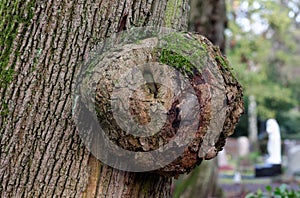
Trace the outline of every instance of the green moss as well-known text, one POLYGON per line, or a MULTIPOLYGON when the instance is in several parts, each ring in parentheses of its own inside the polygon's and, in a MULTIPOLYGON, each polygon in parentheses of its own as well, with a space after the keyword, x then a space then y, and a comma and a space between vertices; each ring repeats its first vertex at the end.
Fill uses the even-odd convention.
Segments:
POLYGON ((0 115, 4 117, 4 116, 8 114, 9 112, 8 104, 4 101, 2 100, 1 104, 2 108, 1 114, 0 115))
POLYGON ((0 2, 0 15, 4 17, 0 20, 0 29, 3 30, 0 34, 0 44, 2 51, 0 54, 0 86, 5 88, 12 81, 14 74, 14 66, 16 61, 19 54, 18 52, 20 48, 21 42, 18 47, 13 52, 13 44, 18 32, 18 29, 21 24, 23 24, 24 30, 23 34, 20 35, 23 36, 29 25, 34 15, 34 9, 35 0, 29 1, 31 2, 26 2, 22 0, 17 0, 13 2, 6 0, 0 2), (11 53, 15 53, 14 56, 13 63, 8 67, 9 62, 11 53))
POLYGON ((159 58, 160 62, 174 67, 178 69, 182 72, 186 74, 191 74, 195 70, 201 72, 202 67, 205 63, 207 59, 206 45, 200 44, 199 41, 190 34, 184 33, 172 33, 160 38, 157 48, 160 53, 159 58))
POLYGON ((207 51, 207 44, 203 42, 202 45, 202 47, 206 53, 207 51))
POLYGON ((165 12, 165 26, 169 28, 172 28, 172 21, 177 18, 180 17, 180 11, 182 4, 182 0, 168 0, 165 12))
POLYGON ((159 60, 160 62, 170 66, 172 66, 184 72, 191 73, 194 66, 183 56, 172 51, 167 49, 162 49, 161 54, 159 58, 159 60))
POLYGON ((218 63, 222 65, 222 69, 223 69, 228 72, 230 73, 231 77, 235 78, 235 76, 233 72, 233 69, 230 65, 228 61, 229 60, 227 60, 222 56, 216 56, 215 59, 218 63))
POLYGON ((217 62, 221 63, 221 65, 227 69, 230 69, 231 71, 231 69, 227 60, 226 60, 221 56, 216 56, 215 58, 217 62))
MULTIPOLYGON (((208 48, 207 44, 198 40, 200 38, 197 38, 192 34, 180 32, 176 32, 167 35, 160 38, 159 43, 156 50, 159 54, 159 61, 164 64, 174 67, 184 74, 191 75, 196 71, 202 74, 202 67, 206 65, 209 59, 207 48, 208 48)), ((220 52, 218 53, 220 54, 215 56, 215 59, 218 65, 220 65, 223 72, 228 73, 235 80, 235 76, 231 66, 226 58, 222 56, 220 52)), ((219 50, 219 49, 214 48, 217 55, 219 50)))
MULTIPOLYGON (((0 87, 6 89, 13 79, 15 71, 14 68, 17 60, 20 54, 21 42, 19 42, 17 48, 13 49, 14 42, 16 37, 18 33, 19 27, 22 25, 24 29, 21 33, 21 37, 24 36, 27 30, 34 15, 34 10, 35 0, 32 0, 28 2, 21 0, 9 1, 11 0, 4 0, 0 2, 0 16, 2 16, 0 23, 0 29, 2 30, 0 33, 0 49, 2 50, 0 53, 0 87), (10 57, 13 52, 13 59, 10 61, 10 57)), ((6 117, 9 112, 9 108, 7 102, 2 100, 1 103, 1 116, 6 117)))

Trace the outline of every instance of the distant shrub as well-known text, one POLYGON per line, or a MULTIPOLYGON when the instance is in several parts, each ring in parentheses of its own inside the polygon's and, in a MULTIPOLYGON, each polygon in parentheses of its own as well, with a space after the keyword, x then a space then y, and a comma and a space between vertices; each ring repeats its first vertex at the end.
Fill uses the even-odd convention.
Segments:
POLYGON ((300 198, 300 190, 288 189, 287 185, 285 184, 283 184, 279 187, 277 187, 273 189, 271 186, 267 186, 264 188, 268 191, 266 192, 264 192, 260 189, 258 189, 256 193, 251 193, 247 194, 245 198, 300 198))

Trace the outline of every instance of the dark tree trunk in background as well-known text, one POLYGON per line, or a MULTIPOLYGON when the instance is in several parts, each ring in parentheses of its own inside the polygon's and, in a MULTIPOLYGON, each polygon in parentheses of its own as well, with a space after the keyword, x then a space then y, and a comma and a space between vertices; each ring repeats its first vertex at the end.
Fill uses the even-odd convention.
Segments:
POLYGON ((198 32, 203 35, 207 37, 212 43, 220 47, 220 49, 224 54, 225 50, 225 36, 224 31, 227 26, 226 5, 225 0, 191 0, 191 7, 189 21, 189 30, 192 31, 198 32))
POLYGON ((71 91, 74 85, 74 80, 80 69, 78 64, 88 56, 90 50, 104 38, 129 26, 162 26, 166 25, 175 29, 186 29, 187 0, 79 0, 60 0, 38 1, 3 0, 0 4, 1 17, 0 22, 1 31, 0 35, 0 78, 1 90, 0 94, 1 102, 0 135, 1 146, 0 153, 0 197, 7 197, 133 197, 169 197, 171 178, 144 173, 129 173, 113 169, 102 164, 92 156, 81 142, 71 115, 72 107, 72 96, 71 91))
MULTIPOLYGON (((191 7, 189 19, 189 30, 197 32, 205 36, 214 44, 220 47, 220 50, 225 54, 225 36, 224 32, 227 26, 226 5, 224 0, 191 0, 191 7)), ((217 180, 218 174, 217 159, 215 158, 209 161, 205 161, 191 173, 187 175, 180 177, 178 181, 175 181, 175 197, 189 198, 206 197, 211 197, 217 189, 217 180)))
POLYGON ((175 185, 174 198, 198 198, 203 197, 207 198, 212 197, 219 197, 215 194, 217 189, 216 187, 217 179, 217 161, 218 160, 214 159, 213 160, 203 161, 200 166, 195 168, 192 172, 187 175, 185 175, 181 176, 179 180, 175 181, 175 185))

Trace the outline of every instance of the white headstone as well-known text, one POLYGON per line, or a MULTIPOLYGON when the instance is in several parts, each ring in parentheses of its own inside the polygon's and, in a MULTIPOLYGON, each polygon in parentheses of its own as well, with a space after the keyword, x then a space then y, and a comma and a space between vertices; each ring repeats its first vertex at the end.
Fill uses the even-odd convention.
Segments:
POLYGON ((223 167, 228 165, 227 155, 226 154, 226 150, 224 149, 218 153, 217 157, 218 161, 218 165, 219 167, 223 167))
POLYGON ((300 145, 298 145, 294 147, 289 149, 288 154, 288 168, 286 169, 288 169, 287 173, 291 175, 297 172, 300 172, 300 145))
POLYGON ((242 179, 241 173, 237 171, 236 171, 233 178, 235 184, 240 184, 242 179))
POLYGON ((279 126, 276 120, 274 119, 268 119, 266 125, 266 130, 268 134, 268 138, 267 149, 269 155, 267 159, 266 158, 266 163, 271 164, 281 164, 281 139, 279 126))
POLYGON ((247 138, 248 137, 242 136, 237 139, 238 147, 238 153, 240 157, 242 157, 248 155, 250 150, 250 146, 249 139, 247 138))

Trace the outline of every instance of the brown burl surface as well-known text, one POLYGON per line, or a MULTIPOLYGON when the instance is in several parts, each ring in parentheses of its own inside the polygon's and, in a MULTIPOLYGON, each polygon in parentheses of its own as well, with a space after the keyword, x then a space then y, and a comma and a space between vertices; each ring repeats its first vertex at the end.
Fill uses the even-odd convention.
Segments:
MULTIPOLYGON (((182 36, 195 42, 201 46, 206 46, 196 50, 207 52, 202 57, 198 57, 204 60, 203 65, 195 65, 187 71, 185 68, 177 68, 188 80, 196 95, 198 102, 198 106, 192 107, 188 110, 195 115, 196 122, 190 122, 194 126, 185 125, 181 128, 186 134, 179 134, 178 129, 180 125, 184 120, 181 114, 181 108, 189 99, 182 95, 178 95, 164 84, 172 84, 172 79, 176 78, 176 73, 169 70, 151 70, 151 75, 155 77, 160 75, 159 73, 164 72, 169 78, 162 79, 163 83, 144 84, 130 93, 121 88, 118 94, 121 98, 129 98, 129 105, 123 105, 124 111, 129 112, 135 122, 141 125, 145 126, 152 121, 163 126, 157 134, 154 128, 151 133, 146 136, 140 136, 127 133, 127 131, 133 130, 130 125, 125 131, 120 127, 116 121, 111 110, 111 101, 117 99, 113 97, 112 91, 118 91, 117 85, 124 72, 139 65, 152 64, 161 64, 162 68, 164 64, 160 63, 163 47, 157 47, 159 42, 157 38, 150 38, 134 43, 118 46, 112 51, 108 55, 104 55, 99 63, 103 66, 96 65, 92 66, 100 68, 88 77, 83 83, 86 88, 93 87, 92 83, 97 81, 95 101, 98 120, 111 141, 117 145, 127 150, 138 152, 146 152, 156 150, 161 146, 166 144, 175 137, 179 135, 183 137, 182 142, 176 142, 176 147, 184 147, 184 152, 171 163, 154 171, 160 175, 174 176, 191 171, 195 166, 200 164, 202 160, 208 160, 215 157, 225 144, 226 138, 232 134, 240 116, 243 112, 242 87, 234 76, 226 59, 221 53, 218 47, 213 46, 205 37, 197 34, 185 33, 182 36), (153 112, 166 115, 166 119, 161 119, 150 115, 150 111, 153 112), (184 137, 193 136, 191 141, 185 145, 184 137), (160 103, 161 108, 151 109, 156 103, 160 103), (193 131, 189 131, 189 129, 197 129, 193 131)), ((136 156, 142 166, 151 166, 155 158, 141 159, 136 156)), ((184 82, 178 82, 180 87, 184 89, 184 82)), ((186 59, 191 62, 195 61, 190 58, 186 59)), ((126 122, 126 115, 123 122, 126 122)), ((152 131, 149 127, 147 131, 152 131)))

